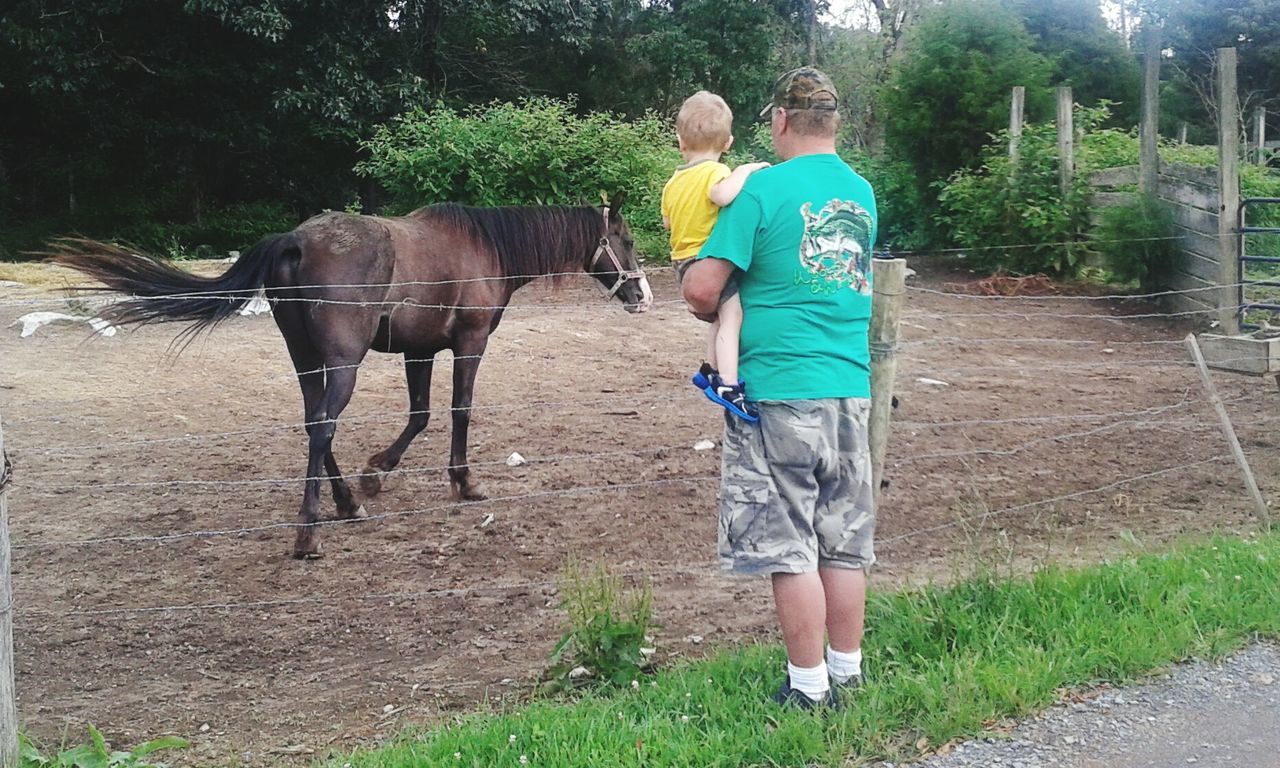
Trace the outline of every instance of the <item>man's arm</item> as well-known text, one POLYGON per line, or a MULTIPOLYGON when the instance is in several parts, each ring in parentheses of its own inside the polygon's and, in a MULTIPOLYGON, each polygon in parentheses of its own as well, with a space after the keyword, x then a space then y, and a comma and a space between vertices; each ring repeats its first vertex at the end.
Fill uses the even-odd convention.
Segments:
POLYGON ((741 191, 749 174, 769 166, 767 162, 740 165, 726 177, 708 189, 708 195, 711 201, 720 207, 725 207, 735 199, 741 191))
POLYGON ((731 262, 714 257, 700 259, 690 266, 685 274, 682 285, 683 297, 688 304, 691 312, 702 319, 714 318, 718 309, 720 296, 726 284, 736 268, 731 262))

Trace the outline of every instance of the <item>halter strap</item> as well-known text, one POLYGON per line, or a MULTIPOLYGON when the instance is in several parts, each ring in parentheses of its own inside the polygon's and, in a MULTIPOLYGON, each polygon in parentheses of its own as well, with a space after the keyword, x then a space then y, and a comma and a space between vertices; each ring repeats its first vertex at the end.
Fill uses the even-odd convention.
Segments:
POLYGON ((609 205, 604 205, 603 210, 603 217, 604 229, 598 245, 592 257, 588 262, 585 269, 589 274, 602 257, 607 255, 616 273, 616 280, 611 287, 606 288, 601 284, 601 289, 606 299, 612 299, 617 293, 625 282, 632 279, 641 279, 645 276, 641 269, 629 270, 624 267, 611 246, 608 235, 609 205))

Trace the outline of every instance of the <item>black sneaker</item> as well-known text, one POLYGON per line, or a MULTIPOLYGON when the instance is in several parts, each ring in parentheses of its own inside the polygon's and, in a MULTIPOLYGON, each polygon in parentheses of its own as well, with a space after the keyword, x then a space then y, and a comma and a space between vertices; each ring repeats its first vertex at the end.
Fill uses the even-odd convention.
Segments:
POLYGON ((832 692, 839 699, 852 695, 863 683, 863 677, 860 673, 852 676, 843 682, 837 682, 833 677, 829 678, 832 692))
POLYGON ((816 700, 799 690, 791 688, 789 676, 770 699, 775 703, 781 706, 798 708, 804 710, 813 710, 824 709, 835 710, 840 709, 840 703, 835 694, 833 689, 829 689, 822 699, 816 700))

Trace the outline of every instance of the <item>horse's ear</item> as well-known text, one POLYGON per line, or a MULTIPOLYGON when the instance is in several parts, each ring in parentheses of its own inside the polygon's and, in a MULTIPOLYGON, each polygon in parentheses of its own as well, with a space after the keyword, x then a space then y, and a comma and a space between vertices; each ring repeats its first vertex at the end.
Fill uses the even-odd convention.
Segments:
POLYGON ((620 211, 626 199, 627 194, 624 190, 615 194, 609 205, 611 211, 616 212, 620 211))

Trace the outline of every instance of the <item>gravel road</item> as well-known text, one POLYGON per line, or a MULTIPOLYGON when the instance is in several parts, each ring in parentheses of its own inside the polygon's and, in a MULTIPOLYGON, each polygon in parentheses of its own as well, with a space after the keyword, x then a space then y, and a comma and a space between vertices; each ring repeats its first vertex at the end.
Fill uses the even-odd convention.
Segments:
MULTIPOLYGON (((1184 768, 1188 765, 1243 768, 1280 768, 1280 646, 1259 642, 1218 663, 1198 662, 1177 666, 1169 674, 1140 686, 1121 689, 1104 689, 1075 702, 1059 704, 1015 726, 1008 736, 973 740, 957 746, 950 752, 910 764, 912 768, 1184 768)), ((875 768, 896 768, 892 763, 879 763, 875 768)))

